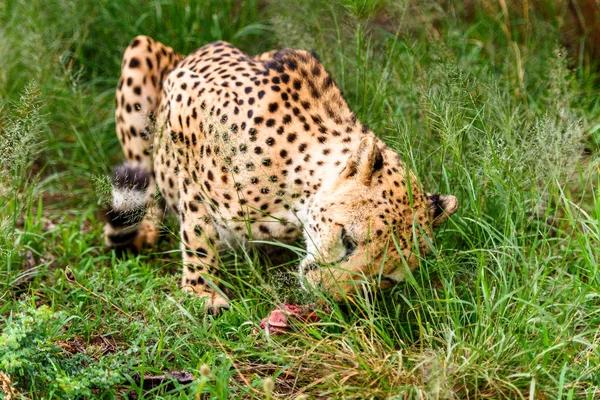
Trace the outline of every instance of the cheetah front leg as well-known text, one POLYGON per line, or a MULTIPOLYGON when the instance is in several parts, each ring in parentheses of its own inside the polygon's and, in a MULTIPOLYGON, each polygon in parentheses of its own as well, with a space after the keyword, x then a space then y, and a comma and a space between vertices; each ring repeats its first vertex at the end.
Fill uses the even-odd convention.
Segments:
POLYGON ((203 202, 201 193, 192 196, 184 195, 180 201, 180 214, 181 244, 183 256, 183 266, 182 289, 205 298, 207 308, 213 311, 229 306, 229 302, 218 290, 217 285, 213 279, 218 270, 218 235, 209 213, 207 205, 203 202))

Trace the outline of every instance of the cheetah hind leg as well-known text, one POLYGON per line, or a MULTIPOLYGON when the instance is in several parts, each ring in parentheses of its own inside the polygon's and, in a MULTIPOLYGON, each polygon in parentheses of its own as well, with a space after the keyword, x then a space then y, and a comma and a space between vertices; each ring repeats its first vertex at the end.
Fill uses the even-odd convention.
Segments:
POLYGON ((112 186, 112 204, 107 216, 108 220, 104 228, 105 244, 110 248, 115 248, 120 251, 128 248, 138 251, 146 245, 155 245, 159 235, 158 227, 162 221, 165 206, 154 198, 154 187, 152 146, 153 138, 153 121, 161 99, 162 81, 171 69, 181 60, 182 56, 169 47, 146 36, 136 36, 124 52, 120 79, 116 92, 117 106, 115 112, 116 132, 127 160, 125 164, 115 169, 112 186))

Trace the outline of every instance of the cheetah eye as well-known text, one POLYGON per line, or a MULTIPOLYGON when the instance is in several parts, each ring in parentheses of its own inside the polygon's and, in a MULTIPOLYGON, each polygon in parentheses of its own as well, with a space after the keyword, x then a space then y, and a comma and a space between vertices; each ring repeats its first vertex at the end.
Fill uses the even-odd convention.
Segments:
POLYGON ((345 228, 343 228, 342 231, 341 235, 341 239, 346 251, 345 256, 349 256, 355 252, 357 247, 357 243, 350 237, 349 237, 345 228))

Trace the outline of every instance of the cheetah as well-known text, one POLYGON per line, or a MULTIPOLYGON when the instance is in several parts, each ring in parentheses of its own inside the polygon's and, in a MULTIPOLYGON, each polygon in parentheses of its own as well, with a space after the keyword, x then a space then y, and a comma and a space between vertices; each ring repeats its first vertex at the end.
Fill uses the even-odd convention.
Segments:
POLYGON ((127 161, 114 171, 112 199, 104 231, 106 246, 115 248, 152 246, 158 238, 158 226, 167 208, 176 214, 180 225, 180 245, 183 257, 182 288, 205 298, 207 308, 228 307, 229 302, 214 279, 218 275, 219 249, 228 244, 257 241, 292 242, 303 237, 307 255, 300 261, 298 270, 302 286, 322 289, 337 301, 356 292, 358 282, 375 281, 380 287, 388 287, 403 279, 407 269, 414 269, 418 263, 416 252, 427 253, 427 238, 432 236, 432 229, 458 209, 456 196, 423 193, 415 176, 396 153, 365 126, 349 108, 333 78, 313 53, 301 50, 283 49, 252 57, 223 41, 207 44, 186 57, 150 37, 138 36, 130 43, 123 56, 121 76, 116 91, 116 131, 127 161), (156 186, 161 196, 154 196, 156 186))

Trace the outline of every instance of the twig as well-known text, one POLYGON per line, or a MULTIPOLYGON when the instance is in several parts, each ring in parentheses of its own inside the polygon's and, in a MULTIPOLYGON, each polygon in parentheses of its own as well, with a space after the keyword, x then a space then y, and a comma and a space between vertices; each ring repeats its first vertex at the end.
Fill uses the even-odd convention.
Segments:
POLYGON ((12 388, 12 383, 10 377, 2 372, 1 370, 0 372, 0 393, 4 393, 4 398, 7 400, 12 400, 16 398, 17 394, 13 387, 12 388))
POLYGON ((124 314, 132 320, 132 316, 110 301, 104 297, 97 294, 88 289, 78 282, 76 277, 74 273, 69 266, 65 266, 65 276, 68 282, 73 283, 86 292, 99 299, 106 303, 120 312, 124 314))

